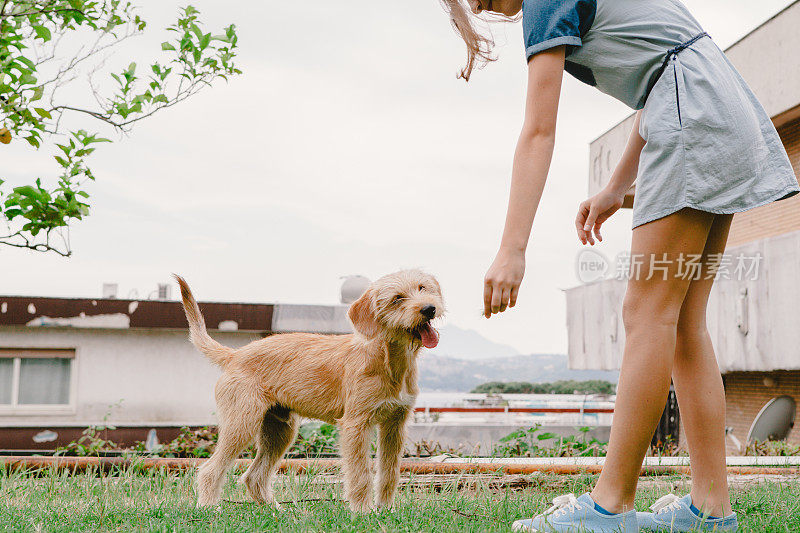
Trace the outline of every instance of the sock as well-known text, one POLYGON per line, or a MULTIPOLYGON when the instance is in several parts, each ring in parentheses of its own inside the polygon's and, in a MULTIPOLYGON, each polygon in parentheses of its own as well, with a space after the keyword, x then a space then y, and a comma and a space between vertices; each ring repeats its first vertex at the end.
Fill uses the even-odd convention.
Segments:
POLYGON ((594 503, 594 509, 602 514, 612 516, 616 514, 617 513, 611 513, 595 502, 594 503))
POLYGON ((699 509, 693 504, 692 505, 691 503, 690 508, 692 512, 699 516, 705 516, 705 518, 713 520, 719 519, 719 517, 715 517, 710 515, 704 515, 702 511, 699 509))

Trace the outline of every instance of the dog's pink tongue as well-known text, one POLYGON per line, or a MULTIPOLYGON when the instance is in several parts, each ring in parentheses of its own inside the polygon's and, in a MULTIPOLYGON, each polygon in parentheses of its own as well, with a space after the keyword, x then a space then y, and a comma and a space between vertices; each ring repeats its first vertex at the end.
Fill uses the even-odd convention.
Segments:
POLYGON ((430 349, 434 348, 438 345, 439 341, 439 336, 437 331, 429 324, 427 324, 421 328, 419 332, 422 343, 425 347, 430 349))

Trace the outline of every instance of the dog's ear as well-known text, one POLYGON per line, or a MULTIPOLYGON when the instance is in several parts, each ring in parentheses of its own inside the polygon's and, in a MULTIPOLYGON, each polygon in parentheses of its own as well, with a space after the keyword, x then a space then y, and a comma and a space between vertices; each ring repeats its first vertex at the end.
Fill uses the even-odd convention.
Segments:
POLYGON ((356 331, 368 338, 376 337, 379 331, 379 327, 376 316, 375 307, 371 291, 368 289, 362 294, 360 298, 351 304, 348 314, 350 320, 356 331))
POLYGON ((441 287, 437 279, 431 276, 431 280, 436 289, 436 292, 440 295, 442 295, 441 287))

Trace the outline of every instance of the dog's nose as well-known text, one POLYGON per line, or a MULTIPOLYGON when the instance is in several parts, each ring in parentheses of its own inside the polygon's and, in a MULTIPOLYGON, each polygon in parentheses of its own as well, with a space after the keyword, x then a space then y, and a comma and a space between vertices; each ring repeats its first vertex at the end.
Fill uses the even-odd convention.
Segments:
POLYGON ((433 319, 435 315, 436 311, 436 307, 432 305, 425 305, 420 311, 422 315, 428 319, 433 319))

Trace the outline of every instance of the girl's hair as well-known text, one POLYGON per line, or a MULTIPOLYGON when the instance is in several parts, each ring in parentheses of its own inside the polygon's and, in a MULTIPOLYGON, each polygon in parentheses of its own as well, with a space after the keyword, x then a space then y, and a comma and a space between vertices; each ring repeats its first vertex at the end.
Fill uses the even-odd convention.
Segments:
MULTIPOLYGON (((450 19, 452 26, 464 41, 467 47, 467 63, 461 70, 458 77, 468 82, 474 69, 480 68, 489 62, 497 59, 491 54, 495 43, 488 29, 484 30, 485 34, 480 31, 475 23, 479 19, 464 2, 464 0, 440 0, 450 19)), ((507 21, 517 21, 519 17, 510 17, 492 12, 489 16, 490 20, 507 21)), ((486 18, 482 17, 485 23, 486 18)))
POLYGON ((495 43, 491 37, 481 34, 474 24, 472 11, 460 0, 441 0, 442 5, 448 14, 453 27, 464 41, 467 47, 467 62, 460 72, 458 76, 468 82, 475 67, 480 67, 491 61, 495 60, 491 53, 495 43))

